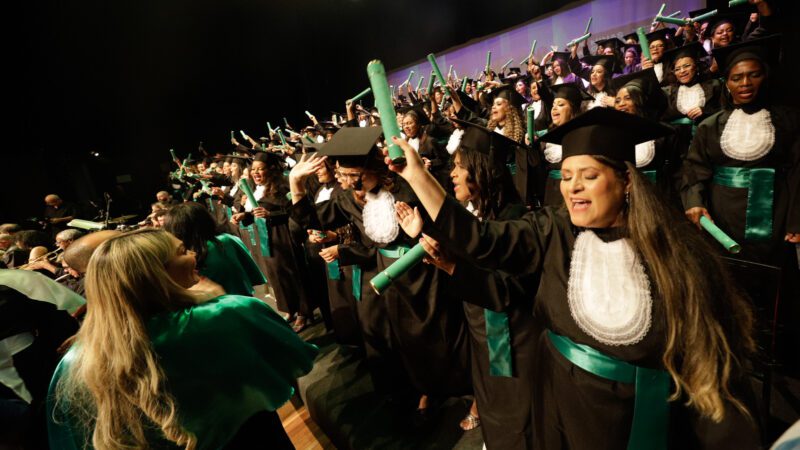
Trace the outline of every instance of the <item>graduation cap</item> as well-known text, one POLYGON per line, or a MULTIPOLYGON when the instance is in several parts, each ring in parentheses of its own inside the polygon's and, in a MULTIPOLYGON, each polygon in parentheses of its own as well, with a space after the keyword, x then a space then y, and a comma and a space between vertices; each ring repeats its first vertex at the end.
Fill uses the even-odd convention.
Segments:
POLYGON ((642 100, 642 104, 638 105, 644 115, 653 119, 660 117, 667 105, 667 98, 660 86, 658 79, 653 68, 652 68, 613 78, 611 82, 611 87, 617 92, 624 87, 627 90, 637 89, 641 94, 642 100))
POLYGON ((625 44, 623 47, 622 55, 624 58, 624 54, 631 50, 637 55, 637 58, 640 54, 640 45, 637 43, 633 44, 625 44))
POLYGON ((409 114, 417 118, 417 123, 421 126, 429 125, 430 121, 426 112, 421 104, 416 105, 408 106, 401 107, 396 110, 404 115, 409 114))
POLYGON ((264 163, 268 167, 283 167, 283 161, 281 157, 277 154, 273 152, 266 152, 260 151, 255 153, 253 157, 253 162, 260 162, 264 163))
POLYGON ((564 63, 565 67, 571 58, 571 52, 565 52, 557 51, 552 54, 551 62, 558 60, 564 63))
POLYGON ((750 13, 749 11, 736 11, 729 10, 717 14, 710 18, 709 19, 710 24, 708 28, 709 35, 712 35, 718 27, 726 23, 731 24, 734 28, 734 34, 739 35, 741 31, 747 23, 749 19, 750 13))
POLYGON ((458 119, 453 119, 453 122, 457 123, 465 130, 459 145, 459 149, 466 151, 472 151, 487 155, 494 161, 504 165, 507 162, 514 159, 515 151, 517 147, 527 149, 528 147, 501 134, 493 131, 483 126, 470 122, 458 119))
POLYGON ((675 29, 671 28, 663 28, 646 34, 647 39, 649 44, 657 40, 661 40, 665 44, 665 48, 669 44, 674 42, 675 29))
POLYGON ((575 110, 575 113, 577 113, 582 102, 586 100, 590 101, 595 99, 585 91, 582 86, 575 82, 570 83, 563 83, 550 86, 553 95, 553 99, 561 98, 565 99, 572 104, 575 110))
POLYGON ((732 66, 741 61, 749 59, 754 59, 773 67, 777 65, 780 55, 780 51, 781 35, 773 35, 768 37, 746 41, 741 43, 734 44, 724 47, 712 49, 712 54, 719 67, 719 73, 726 75, 732 66))
POLYGON ((613 73, 621 72, 618 66, 618 61, 616 57, 609 55, 591 55, 581 58, 581 62, 582 62, 590 67, 594 67, 596 65, 600 65, 604 67, 606 71, 607 76, 610 78, 613 73))
POLYGON ((377 152, 377 148, 376 144, 382 132, 382 127, 344 127, 334 134, 334 136, 319 150, 318 154, 337 160, 342 166, 353 167, 380 168, 378 166, 386 167, 382 160, 376 158, 377 152))
POLYGON ((229 155, 222 155, 221 158, 231 163, 236 162, 237 164, 244 165, 252 161, 252 157, 240 155, 233 154, 229 155))
POLYGON ((635 146, 640 143, 655 139, 670 134, 673 130, 666 126, 654 121, 608 108, 594 108, 555 128, 542 137, 542 141, 562 145, 562 160, 578 155, 603 156, 619 162, 625 161, 635 164, 635 146))
POLYGON ((507 70, 509 70, 509 74, 504 76, 502 74, 500 79, 505 80, 511 80, 516 81, 522 76, 521 69, 518 67, 511 67, 507 70))
POLYGON ((708 55, 703 46, 698 42, 693 42, 686 45, 669 50, 663 54, 662 59, 665 68, 671 68, 677 60, 686 57, 690 57, 696 62, 703 58, 708 56, 708 55))
POLYGON ((322 122, 317 122, 327 131, 334 131, 338 130, 339 126, 335 123, 332 121, 320 121, 322 122))
POLYGON ((492 103, 496 98, 502 98, 508 101, 512 106, 517 108, 521 108, 522 104, 526 103, 526 99, 522 96, 515 90, 513 85, 509 84, 504 84, 497 88, 492 91, 491 95, 491 99, 492 103))
POLYGON ((609 47, 617 51, 624 46, 624 42, 616 37, 610 37, 612 38, 607 38, 595 41, 595 43, 598 47, 609 48, 609 47))
POLYGON ((301 142, 303 150, 307 153, 320 152, 322 148, 327 143, 310 142, 307 140, 302 140, 301 142))
POLYGON ((633 32, 628 34, 624 34, 623 38, 626 42, 631 41, 631 40, 638 44, 639 40, 638 35, 636 31, 633 32))
POLYGON ((479 106, 478 102, 471 97, 471 96, 464 92, 459 90, 457 94, 463 106, 468 109, 474 112, 478 111, 479 106))
POLYGON ((537 92, 539 96, 544 103, 548 105, 552 105, 554 98, 553 92, 546 86, 544 82, 536 82, 537 88, 537 92))

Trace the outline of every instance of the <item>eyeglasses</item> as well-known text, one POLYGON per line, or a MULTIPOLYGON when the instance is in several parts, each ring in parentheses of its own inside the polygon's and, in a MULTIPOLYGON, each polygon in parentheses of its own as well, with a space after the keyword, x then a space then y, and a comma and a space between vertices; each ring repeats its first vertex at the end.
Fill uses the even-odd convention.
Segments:
POLYGON ((343 172, 339 170, 337 170, 337 175, 343 178, 354 179, 358 179, 362 176, 362 172, 343 172))
POLYGON ((655 49, 662 49, 665 47, 664 44, 652 44, 648 47, 652 50, 655 49))
POLYGON ((694 68, 694 64, 685 64, 681 66, 676 66, 673 70, 674 73, 678 73, 683 71, 687 71, 694 68))

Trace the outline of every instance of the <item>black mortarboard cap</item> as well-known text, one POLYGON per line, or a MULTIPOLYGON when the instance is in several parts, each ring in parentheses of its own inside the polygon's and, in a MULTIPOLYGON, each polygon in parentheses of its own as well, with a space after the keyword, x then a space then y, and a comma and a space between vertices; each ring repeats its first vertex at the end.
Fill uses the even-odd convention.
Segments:
POLYGON ((672 129, 655 121, 607 108, 594 108, 553 129, 542 137, 543 141, 562 145, 562 161, 572 156, 584 155, 595 156, 604 156, 619 162, 625 161, 635 163, 635 146, 640 143, 655 139, 671 133, 672 129))
POLYGON ((624 35, 623 38, 627 43, 628 40, 632 40, 637 43, 638 43, 639 40, 637 32, 634 31, 634 32, 624 35))
POLYGON ((617 58, 613 56, 609 55, 591 55, 581 58, 581 62, 593 68, 596 65, 602 65, 605 69, 608 77, 610 78, 612 73, 616 73, 620 71, 617 62, 617 58))
POLYGON ((713 34, 714 30, 724 23, 730 23, 734 28, 734 35, 736 36, 740 35, 749 19, 750 11, 742 10, 727 10, 727 11, 719 13, 709 18, 708 21, 710 24, 708 28, 708 32, 709 36, 713 34))
POLYGON ((253 157, 253 162, 261 162, 265 163, 269 167, 276 167, 274 166, 283 167, 283 160, 280 155, 276 153, 267 151, 260 151, 255 153, 253 157))
MULTIPOLYGON (((575 82, 565 83, 549 86, 553 94, 553 99, 560 98, 565 99, 578 108, 584 100, 594 100, 594 98, 585 91, 582 86, 575 82)), ((578 113, 576 109, 575 113, 578 113)))
POLYGON ((623 41, 616 37, 609 37, 611 38, 606 38, 595 41, 595 44, 599 47, 603 47, 605 48, 610 47, 618 51, 624 45, 623 41))
POLYGON ((649 44, 657 40, 660 40, 664 42, 666 46, 674 42, 674 37, 675 29, 671 28, 662 28, 655 31, 646 34, 647 39, 649 44))
POLYGON ((667 105, 667 98, 660 86, 658 79, 653 68, 643 70, 611 79, 611 86, 616 92, 624 87, 627 88, 634 87, 641 91, 643 103, 641 107, 645 109, 645 115, 654 119, 660 116, 663 112, 667 105))
POLYGON ((464 133, 459 144, 459 148, 464 151, 475 151, 489 156, 495 161, 504 164, 514 158, 516 147, 527 148, 528 147, 501 134, 493 131, 483 126, 470 122, 453 118, 454 122, 460 125, 464 129, 464 133))
POLYGON ((664 64, 664 68, 671 68, 676 61, 682 58, 692 58, 695 62, 707 56, 706 49, 698 42, 693 42, 683 46, 674 48, 665 52, 661 59, 664 64))
POLYGON ((779 60, 780 54, 781 35, 773 35, 764 38, 756 39, 734 44, 724 47, 712 49, 712 54, 718 65, 719 69, 719 73, 726 75, 729 69, 738 62, 749 59, 755 59, 775 68, 779 60))
POLYGON ((554 95, 550 88, 546 86, 544 82, 536 82, 537 86, 537 92, 543 102, 548 105, 552 105, 554 99, 554 95))
POLYGON ((470 95, 465 92, 458 90, 457 93, 458 96, 461 101, 462 105, 471 111, 478 112, 479 106, 477 101, 473 99, 470 95))
POLYGON ((397 111, 404 115, 410 114, 416 117, 417 121, 420 126, 424 126, 430 123, 428 116, 421 104, 417 104, 410 106, 406 106, 398 108, 397 111))
POLYGON ((319 154, 338 160, 341 165, 352 167, 358 167, 369 166, 371 162, 376 161, 375 154, 377 150, 376 142, 382 133, 382 127, 345 127, 337 131, 331 139, 319 150, 319 154))
POLYGON ((559 60, 565 63, 565 67, 571 58, 571 52, 565 52, 557 51, 555 52, 554 52, 551 58, 551 62, 554 61, 559 60))
POLYGON ((521 108, 522 104, 526 103, 526 99, 519 94, 515 89, 513 85, 509 84, 505 84, 500 86, 492 91, 492 102, 496 98, 502 98, 507 100, 513 106, 517 108, 521 108))

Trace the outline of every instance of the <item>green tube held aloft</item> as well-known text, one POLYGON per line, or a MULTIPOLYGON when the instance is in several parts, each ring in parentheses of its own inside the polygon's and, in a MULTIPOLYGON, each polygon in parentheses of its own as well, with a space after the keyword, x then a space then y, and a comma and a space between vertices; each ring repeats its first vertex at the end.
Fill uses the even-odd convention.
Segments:
POLYGON ((749 3, 748 2, 748 0, 730 0, 728 4, 729 8, 740 5, 749 3))
POLYGON ((513 59, 509 59, 506 63, 502 65, 500 70, 501 72, 505 70, 513 61, 513 59))
POLYGON ((286 146, 287 144, 284 136, 282 131, 281 131, 279 127, 276 131, 278 135, 281 142, 282 146, 286 146))
POLYGON ((395 112, 392 101, 392 97, 387 81, 385 69, 381 61, 377 60, 373 60, 367 66, 367 72, 370 82, 376 107, 378 108, 384 135, 388 149, 389 156, 393 163, 397 164, 401 164, 405 162, 404 150, 393 142, 393 138, 401 136, 395 112))
POLYGON ((415 71, 413 70, 411 70, 407 78, 406 83, 406 84, 410 84, 410 82, 415 73, 415 71))
POLYGON ((376 292, 380 295, 390 286, 393 281, 404 274, 410 269, 422 261, 423 257, 427 254, 421 244, 418 243, 391 265, 370 280, 370 284, 376 292))
POLYGON ((701 22, 711 17, 715 16, 718 12, 716 9, 700 15, 691 19, 692 22, 701 22))
POLYGON ((527 130, 529 141, 533 144, 535 134, 534 119, 534 108, 528 107, 526 110, 527 130))
POLYGON ((418 82, 416 86, 415 91, 419 91, 422 84, 426 77, 422 76, 418 79, 418 82))
POLYGON ((675 17, 682 12, 680 11, 682 10, 678 10, 672 13, 665 17, 675 17))
POLYGON ((433 70, 431 70, 429 80, 427 87, 427 91, 426 91, 428 95, 431 95, 431 92, 433 88, 435 79, 434 76, 435 75, 433 70))
POLYGON ((655 18, 655 22, 660 22, 673 24, 677 25, 682 26, 687 24, 687 21, 683 20, 683 19, 665 16, 659 16, 655 18))
POLYGON ((638 27, 636 31, 638 38, 641 51, 643 57, 651 60, 651 54, 649 48, 649 42, 647 38, 643 27, 638 27))
POLYGON ((453 67, 452 63, 449 67, 447 76, 447 80, 449 80, 452 74, 453 68, 453 67))
POLYGON ((706 217, 702 216, 700 219, 700 225, 725 248, 729 252, 735 254, 739 253, 742 247, 706 217))
POLYGON ((465 92, 467 83, 467 79, 465 76, 462 81, 461 91, 464 92, 465 92))
POLYGON ((252 207, 254 208, 258 207, 258 203, 250 187, 247 183, 246 179, 243 178, 239 180, 239 187, 246 196, 252 207))
POLYGON ((271 125, 270 122, 267 122, 268 129, 270 133, 274 133, 274 130, 271 125))
POLYGON ((178 161, 180 161, 179 160, 176 155, 174 149, 170 149, 169 151, 171 156, 173 160, 178 161))
POLYGON ((372 91, 371 87, 369 87, 364 90, 349 100, 354 103, 367 95, 372 92, 372 91))
POLYGON ((662 3, 662 4, 656 16, 657 17, 661 16, 662 15, 664 10, 666 7, 666 3, 662 3))
POLYGON ((431 65, 436 76, 440 81, 444 90, 445 97, 449 95, 449 89, 446 83, 446 79, 443 77, 437 62, 436 61, 435 55, 432 53, 427 56, 427 58, 431 65))
POLYGON ((487 51, 486 61, 485 72, 488 73, 489 73, 491 64, 491 51, 487 51))
POLYGON ((590 33, 589 32, 589 30, 592 23, 593 18, 590 15, 590 17, 585 28, 584 34, 590 33))
POLYGON ((578 44, 590 38, 592 34, 591 33, 587 33, 582 36, 571 41, 567 44, 567 47, 578 44))

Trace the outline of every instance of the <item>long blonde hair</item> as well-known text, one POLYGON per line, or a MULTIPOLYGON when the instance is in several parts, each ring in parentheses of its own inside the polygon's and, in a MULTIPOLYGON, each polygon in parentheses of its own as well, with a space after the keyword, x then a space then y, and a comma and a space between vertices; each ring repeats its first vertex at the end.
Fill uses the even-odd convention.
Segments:
MULTIPOLYGON (((519 109, 506 100, 504 103, 506 107, 503 135, 515 141, 522 143, 524 138, 525 130, 521 113, 519 109)), ((498 121, 494 120, 490 120, 487 125, 488 129, 493 130, 499 125, 498 121)))
POLYGON ((100 245, 91 257, 86 274, 86 292, 88 311, 75 343, 76 354, 68 370, 57 386, 57 399, 84 428, 94 447, 100 449, 149 447, 147 428, 158 428, 166 439, 188 449, 195 449, 196 438, 179 424, 176 401, 165 388, 166 377, 153 350, 145 325, 146 319, 156 312, 181 309, 194 303, 192 296, 170 278, 163 266, 175 252, 174 243, 170 234, 162 230, 144 229, 114 237, 100 245))
POLYGON ((633 246, 643 258, 659 294, 664 300, 667 329, 666 344, 662 360, 677 388, 669 400, 677 400, 685 396, 687 404, 709 419, 719 423, 724 417, 726 401, 747 416, 751 416, 745 405, 731 393, 730 382, 743 374, 745 359, 756 350, 753 335, 754 320, 750 302, 737 291, 716 252, 692 224, 660 198, 653 184, 642 176, 630 162, 624 168, 603 158, 596 158, 616 169, 618 177, 624 180, 627 172, 631 179, 630 205, 627 211, 627 227, 633 246))

